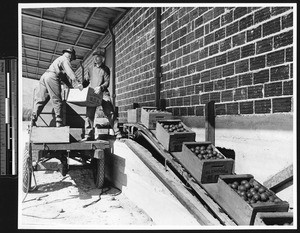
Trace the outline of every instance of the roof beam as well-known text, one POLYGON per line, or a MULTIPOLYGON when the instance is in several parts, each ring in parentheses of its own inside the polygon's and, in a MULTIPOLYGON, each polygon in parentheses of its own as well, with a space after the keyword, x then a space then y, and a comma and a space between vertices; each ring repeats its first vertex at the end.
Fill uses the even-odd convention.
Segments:
POLYGON ((21 57, 27 60, 29 60, 36 61, 46 63, 49 65, 50 63, 50 61, 43 60, 38 58, 36 58, 25 56, 24 55, 21 57))
POLYGON ((82 46, 76 45, 69 43, 64 42, 51 39, 43 37, 41 37, 25 33, 22 34, 26 37, 28 37, 38 39, 39 39, 50 42, 57 43, 69 46, 77 47, 78 48, 87 50, 91 50, 91 48, 82 46))
MULTIPOLYGON (((35 48, 31 48, 23 46, 23 49, 26 50, 38 53, 41 53, 46 54, 52 56, 52 55, 56 56, 60 56, 63 54, 59 54, 51 52, 40 50, 39 50, 35 48)), ((77 56, 76 54, 76 60, 82 60, 82 57, 81 56, 77 56)))
POLYGON ((22 16, 25 17, 37 20, 41 20, 41 21, 50 23, 54 24, 71 28, 78 30, 79 30, 95 34, 101 35, 105 35, 105 33, 103 32, 93 30, 77 26, 61 22, 48 19, 42 18, 35 16, 24 13, 22 13, 22 16))
POLYGON ((122 8, 116 7, 107 7, 107 8, 115 10, 123 13, 124 12, 128 10, 122 8))
POLYGON ((23 63, 23 66, 29 67, 33 68, 38 69, 38 68, 42 70, 46 70, 49 68, 47 67, 40 67, 39 65, 37 66, 31 65, 26 62, 25 66, 23 63))
POLYGON ((23 78, 27 78, 37 80, 39 80, 39 78, 37 78, 37 75, 33 73, 28 72, 24 72, 26 73, 26 76, 22 74, 23 78), (28 75, 32 75, 36 77, 35 78, 33 77, 28 76, 28 75))

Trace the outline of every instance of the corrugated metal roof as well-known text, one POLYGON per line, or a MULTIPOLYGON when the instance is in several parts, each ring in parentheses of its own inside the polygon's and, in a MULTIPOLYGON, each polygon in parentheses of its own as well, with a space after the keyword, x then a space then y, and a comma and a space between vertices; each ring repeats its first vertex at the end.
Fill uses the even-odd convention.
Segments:
POLYGON ((74 47, 77 57, 72 63, 73 68, 76 69, 80 66, 80 61, 89 56, 96 44, 99 44, 108 30, 109 24, 112 28, 117 22, 130 8, 104 7, 58 7, 54 8, 25 8, 21 9, 22 21, 22 76, 28 78, 35 79, 39 79, 40 77, 52 62, 56 58, 62 54, 62 50, 67 48, 74 47))

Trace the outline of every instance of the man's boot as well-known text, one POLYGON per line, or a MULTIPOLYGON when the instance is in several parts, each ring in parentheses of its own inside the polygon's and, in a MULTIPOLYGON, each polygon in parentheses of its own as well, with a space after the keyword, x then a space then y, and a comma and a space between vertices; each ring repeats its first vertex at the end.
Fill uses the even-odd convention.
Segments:
POLYGON ((36 126, 37 116, 33 114, 31 116, 31 120, 30 125, 31 127, 36 126))

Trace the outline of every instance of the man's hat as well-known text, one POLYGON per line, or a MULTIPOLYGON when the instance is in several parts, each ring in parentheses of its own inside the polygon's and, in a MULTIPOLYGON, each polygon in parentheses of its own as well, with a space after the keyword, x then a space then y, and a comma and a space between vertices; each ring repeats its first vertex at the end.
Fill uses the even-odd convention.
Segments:
POLYGON ((95 55, 105 57, 105 52, 103 50, 99 49, 97 49, 93 54, 94 57, 95 55))
POLYGON ((63 53, 67 52, 71 54, 71 58, 72 60, 76 60, 76 53, 74 49, 72 48, 67 48, 69 49, 65 49, 62 51, 63 53))

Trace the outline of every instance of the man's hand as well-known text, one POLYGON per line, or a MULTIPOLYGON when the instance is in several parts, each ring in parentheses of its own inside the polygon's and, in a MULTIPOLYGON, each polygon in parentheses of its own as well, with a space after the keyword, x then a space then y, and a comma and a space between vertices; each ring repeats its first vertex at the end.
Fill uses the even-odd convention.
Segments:
POLYGON ((101 88, 102 87, 98 86, 94 88, 94 92, 95 94, 99 94, 101 90, 101 88))
POLYGON ((77 86, 80 91, 84 90, 83 89, 83 86, 84 85, 80 84, 77 86))

